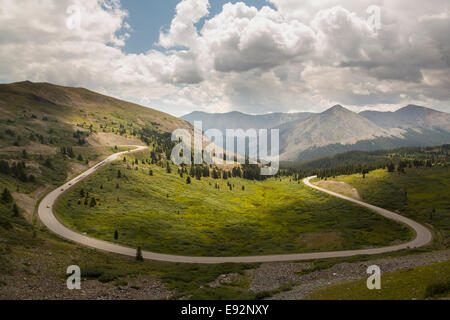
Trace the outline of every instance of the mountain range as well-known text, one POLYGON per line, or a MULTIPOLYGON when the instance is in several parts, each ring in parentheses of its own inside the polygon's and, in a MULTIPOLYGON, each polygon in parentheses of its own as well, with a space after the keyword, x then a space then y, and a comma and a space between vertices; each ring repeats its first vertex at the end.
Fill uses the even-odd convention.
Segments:
POLYGON ((220 114, 213 114, 201 112, 194 112, 181 118, 192 124, 196 121, 202 121, 203 131, 214 127, 220 130, 240 128, 244 130, 265 128, 280 130, 280 151, 282 160, 307 160, 347 151, 356 150, 368 151, 408 146, 420 146, 446 144, 450 142, 450 114, 415 105, 409 105, 394 112, 365 111, 358 114, 338 105, 337 105, 321 113, 279 113, 264 115, 251 115, 235 112, 220 114))
POLYGON ((196 121, 202 121, 204 131, 211 129, 220 129, 224 134, 227 129, 242 129, 246 130, 250 128, 257 129, 273 128, 288 122, 304 120, 316 114, 305 112, 301 113, 273 113, 262 115, 251 115, 236 111, 222 114, 200 112, 196 111, 182 117, 181 118, 192 124, 196 121))
POLYGON ((0 120, 4 132, 0 141, 0 153, 15 149, 17 145, 31 143, 39 149, 36 136, 42 141, 42 137, 54 144, 62 144, 71 142, 74 130, 91 131, 88 143, 92 145, 131 144, 142 143, 151 139, 157 139, 160 134, 170 138, 170 133, 179 128, 193 130, 192 124, 197 120, 202 121, 204 131, 215 127, 223 132, 227 129, 279 129, 281 160, 307 160, 353 150, 369 151, 409 146, 424 146, 445 144, 450 143, 450 114, 419 106, 410 105, 394 112, 367 111, 356 113, 337 105, 321 113, 275 113, 263 115, 252 115, 236 112, 221 114, 212 114, 201 112, 194 112, 181 118, 181 119, 159 111, 96 93, 86 89, 59 86, 47 83, 34 83, 27 81, 0 85, 0 120), (23 133, 20 141, 12 135, 13 131, 23 133))

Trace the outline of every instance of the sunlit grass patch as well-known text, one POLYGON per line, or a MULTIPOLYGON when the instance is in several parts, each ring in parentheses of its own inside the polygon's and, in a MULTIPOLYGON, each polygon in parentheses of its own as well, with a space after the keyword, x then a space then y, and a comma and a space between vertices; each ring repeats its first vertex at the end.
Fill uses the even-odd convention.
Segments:
POLYGON ((406 269, 381 275, 381 290, 370 290, 367 288, 366 279, 347 282, 341 284, 333 285, 317 291, 307 296, 307 299, 322 300, 334 300, 338 299, 347 300, 404 300, 434 298, 439 298, 439 296, 450 292, 450 261, 443 262, 415 268, 411 269, 406 269))
POLYGON ((396 211, 422 223, 433 225, 436 229, 442 233, 442 239, 437 238, 437 245, 448 247, 450 243, 450 169, 447 167, 434 167, 432 168, 412 168, 406 169, 406 173, 400 173, 396 172, 390 173, 385 170, 376 170, 366 175, 365 178, 360 174, 336 177, 336 180, 345 182, 355 187, 359 192, 365 201, 378 206, 396 211))
POLYGON ((200 181, 193 178, 191 184, 186 184, 186 174, 182 179, 174 166, 170 175, 161 167, 145 164, 132 165, 130 159, 125 163, 121 160, 108 167, 104 168, 63 196, 56 206, 56 210, 61 219, 69 226, 88 235, 134 247, 140 246, 150 251, 186 255, 211 256, 238 256, 322 251, 328 249, 344 250, 383 246, 408 240, 412 236, 410 230, 403 226, 382 217, 366 209, 329 196, 287 179, 271 179, 263 182, 251 181, 238 178, 219 180, 204 178, 200 181), (96 198, 96 206, 91 208, 89 204, 92 197, 96 198), (113 236, 116 229, 119 235, 117 240, 113 236), (88 205, 84 203, 88 192, 88 205), (153 176, 148 175, 151 168, 153 176), (121 177, 117 177, 120 169, 121 177))

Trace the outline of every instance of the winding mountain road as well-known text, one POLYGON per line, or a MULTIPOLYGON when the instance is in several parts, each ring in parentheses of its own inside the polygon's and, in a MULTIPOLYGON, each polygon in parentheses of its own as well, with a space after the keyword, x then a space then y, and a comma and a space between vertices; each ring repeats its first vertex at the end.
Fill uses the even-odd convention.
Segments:
MULTIPOLYGON (((407 243, 391 246, 379 248, 355 250, 309 253, 256 256, 228 257, 213 257, 185 256, 162 254, 145 251, 142 252, 144 259, 177 263, 209 264, 232 263, 246 263, 269 262, 294 261, 321 259, 329 258, 346 257, 360 255, 371 255, 395 251, 408 248, 415 248, 423 246, 431 242, 432 236, 429 230, 420 224, 412 220, 395 213, 366 203, 361 201, 338 194, 311 184, 310 180, 316 177, 310 177, 302 180, 307 186, 353 203, 367 208, 387 218, 404 224, 411 228, 415 231, 416 235, 415 239, 407 243)), ((110 156, 85 172, 48 194, 41 202, 38 208, 38 215, 43 224, 52 232, 63 238, 82 245, 108 252, 135 257, 136 255, 136 249, 127 247, 93 238, 87 236, 76 232, 63 225, 56 217, 53 212, 53 207, 57 198, 63 194, 64 192, 102 167, 116 160, 119 156, 146 149, 148 147, 136 146, 127 146, 137 148, 131 151, 120 152, 110 156)))

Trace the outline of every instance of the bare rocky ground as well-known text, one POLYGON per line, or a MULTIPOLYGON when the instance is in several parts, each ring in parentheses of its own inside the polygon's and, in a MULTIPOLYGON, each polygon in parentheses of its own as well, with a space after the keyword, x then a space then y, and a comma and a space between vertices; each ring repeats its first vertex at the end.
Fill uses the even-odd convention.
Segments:
POLYGON ((312 266, 307 263, 280 263, 264 264, 259 268, 249 272, 252 279, 249 291, 256 292, 272 291, 287 285, 293 285, 290 290, 277 293, 267 299, 282 300, 294 300, 301 299, 310 293, 325 286, 342 282, 359 279, 367 277, 367 268, 372 265, 378 265, 383 273, 387 273, 403 269, 407 269, 448 260, 450 260, 450 250, 445 250, 428 253, 399 257, 378 259, 354 263, 340 263, 324 270, 316 271, 300 276, 296 274, 306 270, 312 266))
MULTIPOLYGON (((86 300, 149 300, 170 299, 174 293, 166 288, 164 284, 157 275, 142 275, 123 278, 106 283, 95 280, 83 280, 81 290, 68 290, 66 286, 65 267, 83 256, 76 250, 72 252, 69 261, 64 246, 59 250, 39 247, 24 249, 9 256, 9 268, 14 272, 1 272, 0 277, 0 299, 23 299, 27 300, 46 299, 50 300, 63 299, 86 300)), ((261 264, 259 268, 248 270, 244 275, 232 274, 225 274, 220 276, 214 281, 207 285, 211 288, 217 288, 239 282, 248 283, 248 290, 253 294, 271 292, 271 296, 266 299, 289 300, 301 299, 310 293, 328 285, 367 277, 366 270, 369 265, 378 265, 384 273, 426 265, 450 259, 450 249, 447 250, 399 257, 384 258, 352 263, 339 263, 327 269, 306 273, 313 267, 313 263, 269 263, 261 264)))
POLYGON ((309 270, 312 266, 312 264, 306 263, 266 263, 268 264, 263 264, 257 269, 251 270, 247 273, 252 280, 249 290, 252 292, 258 293, 266 291, 271 291, 276 290, 282 286, 290 284, 297 283, 299 279, 298 273, 302 271, 309 270))
POLYGON ((168 299, 171 294, 156 278, 151 276, 143 277, 141 276, 124 285, 116 286, 110 283, 104 284, 96 280, 91 280, 83 281, 81 290, 68 290, 66 286, 65 279, 53 279, 37 277, 28 277, 19 278, 6 277, 7 283, 15 283, 11 286, 8 286, 6 290, 0 289, 0 299, 17 300, 67 300, 145 300, 155 300, 168 299))
POLYGON ((0 300, 125 300, 129 299, 138 300, 155 300, 168 299, 172 294, 156 275, 143 275, 121 278, 115 281, 104 283, 97 280, 84 280, 81 284, 81 290, 67 290, 65 271, 68 265, 73 264, 71 259, 81 257, 77 251, 73 251, 69 260, 67 254, 62 254, 58 251, 45 248, 31 248, 8 255, 8 269, 0 274, 0 300))
POLYGON ((221 275, 214 281, 208 284, 209 287, 212 288, 216 288, 220 287, 224 285, 229 285, 233 283, 234 282, 238 281, 242 278, 239 274, 233 273, 231 274, 227 274, 221 275))

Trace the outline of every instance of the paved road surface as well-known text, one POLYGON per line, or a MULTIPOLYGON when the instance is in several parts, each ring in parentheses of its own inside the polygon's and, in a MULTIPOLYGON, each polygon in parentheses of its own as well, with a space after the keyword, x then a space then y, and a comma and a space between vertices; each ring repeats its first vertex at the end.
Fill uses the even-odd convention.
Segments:
MULTIPOLYGON (((243 263, 266 262, 295 261, 319 259, 354 256, 357 255, 370 255, 384 253, 409 248, 414 248, 423 246, 429 243, 432 238, 430 231, 423 226, 414 221, 392 212, 321 188, 311 184, 309 181, 315 177, 310 177, 303 180, 306 185, 310 187, 367 208, 376 212, 388 218, 404 224, 412 228, 416 233, 416 238, 410 242, 398 245, 380 248, 357 250, 294 254, 238 257, 209 257, 185 256, 162 254, 145 251, 142 252, 144 259, 160 261, 182 263, 216 264, 223 263, 243 263)), ((82 245, 108 252, 134 257, 136 254, 136 249, 127 247, 96 239, 87 236, 76 232, 63 225, 55 216, 53 212, 53 207, 56 200, 63 192, 88 176, 103 166, 115 160, 121 155, 146 149, 146 147, 136 146, 129 146, 137 148, 132 151, 121 152, 110 156, 95 166, 47 195, 41 202, 38 209, 38 214, 40 219, 47 228, 54 233, 66 239, 82 245)))

